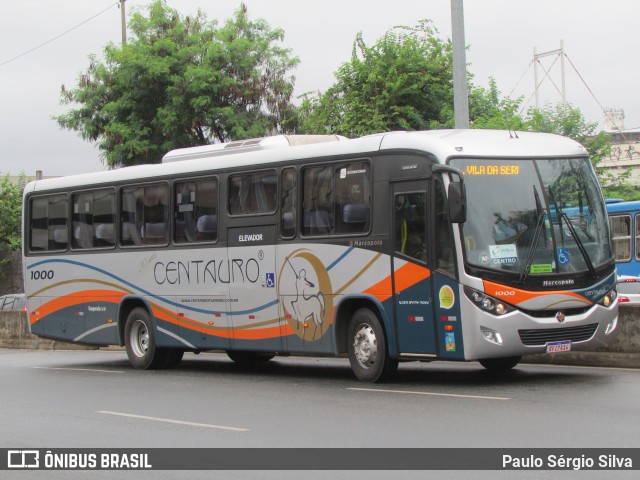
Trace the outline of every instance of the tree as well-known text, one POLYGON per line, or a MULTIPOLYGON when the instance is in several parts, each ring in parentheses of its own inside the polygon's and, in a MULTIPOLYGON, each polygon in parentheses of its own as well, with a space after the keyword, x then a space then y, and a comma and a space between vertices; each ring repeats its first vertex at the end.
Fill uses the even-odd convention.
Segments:
POLYGON ((634 198, 636 188, 627 184, 631 174, 630 170, 617 175, 613 174, 608 170, 599 166, 600 162, 611 153, 610 135, 604 131, 597 132, 597 122, 587 122, 580 110, 568 104, 560 104, 553 106, 549 105, 541 109, 530 109, 528 113, 529 118, 527 122, 530 130, 557 134, 571 138, 584 145, 589 153, 605 196, 610 198, 621 197, 630 200, 634 198))
POLYGON ((560 104, 554 105, 548 105, 540 109, 533 108, 529 110, 527 124, 530 130, 540 132, 553 133, 574 139, 585 146, 590 153, 593 163, 597 166, 601 159, 610 154, 610 136, 604 131, 597 133, 597 122, 587 122, 580 110, 569 104, 560 104))
POLYGON ((388 32, 371 47, 366 45, 360 32, 355 38, 350 61, 343 63, 336 73, 336 83, 322 95, 306 96, 300 108, 299 129, 305 133, 334 133, 352 137, 389 130, 422 130, 442 126, 446 120, 445 113, 452 103, 451 44, 437 38, 437 31, 425 20, 415 27, 397 27, 388 32))
POLYGON ((520 114, 522 98, 514 100, 506 97, 502 97, 494 78, 490 78, 488 89, 472 85, 469 85, 469 104, 470 124, 471 128, 484 129, 521 130, 527 130, 527 122, 520 114))
POLYGON ((250 21, 246 6, 242 5, 222 27, 208 21, 200 10, 196 16, 183 17, 167 6, 164 0, 155 0, 148 8, 148 17, 138 12, 132 15, 129 26, 133 36, 125 46, 108 45, 104 51, 104 64, 92 55, 87 71, 80 75, 76 89, 62 87, 61 104, 80 106, 54 118, 61 127, 76 131, 84 140, 97 142, 102 157, 110 167, 159 162, 164 154, 171 149, 259 136, 286 129, 285 123, 294 113, 290 102, 295 78, 289 72, 299 63, 289 50, 279 45, 285 35, 281 29, 273 29, 264 20, 250 21))
MULTIPOLYGON (((18 178, 17 182, 12 182, 8 174, 0 179, 0 212, 3 212, 0 216, 0 252, 6 252, 19 251, 21 248, 21 225, 22 197, 27 178, 22 173, 18 178)), ((0 260, 0 276, 4 275, 4 266, 9 260, 0 260)))

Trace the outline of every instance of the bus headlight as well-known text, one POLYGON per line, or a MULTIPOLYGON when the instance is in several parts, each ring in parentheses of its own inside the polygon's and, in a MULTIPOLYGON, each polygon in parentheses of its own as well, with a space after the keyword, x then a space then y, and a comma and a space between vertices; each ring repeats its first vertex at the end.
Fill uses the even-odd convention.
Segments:
POLYGON ((618 288, 614 287, 597 303, 606 307, 610 307, 615 301, 617 297, 617 289, 618 288))
POLYGON ((501 316, 507 313, 514 311, 514 308, 501 301, 469 287, 464 286, 464 291, 467 297, 479 308, 489 313, 497 316, 501 316))

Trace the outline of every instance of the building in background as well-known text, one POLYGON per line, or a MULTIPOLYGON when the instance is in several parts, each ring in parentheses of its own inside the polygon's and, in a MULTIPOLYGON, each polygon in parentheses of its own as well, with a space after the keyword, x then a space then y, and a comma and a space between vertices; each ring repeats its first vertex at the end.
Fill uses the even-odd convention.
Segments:
POLYGON ((612 147, 610 156, 602 160, 599 166, 609 169, 613 175, 618 175, 631 168, 631 176, 628 182, 640 186, 640 128, 626 130, 624 123, 624 110, 620 109, 605 110, 604 128, 611 136, 611 141, 612 147))

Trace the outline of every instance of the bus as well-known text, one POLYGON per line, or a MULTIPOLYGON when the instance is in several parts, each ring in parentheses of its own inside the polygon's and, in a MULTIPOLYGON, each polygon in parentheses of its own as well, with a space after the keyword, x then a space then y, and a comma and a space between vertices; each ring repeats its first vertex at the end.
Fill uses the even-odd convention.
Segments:
POLYGON ((571 351, 606 344, 617 325, 618 307, 614 258, 604 200, 586 150, 574 141, 554 135, 509 131, 446 130, 418 132, 393 132, 350 139, 334 136, 280 136, 181 149, 168 152, 161 163, 31 182, 24 193, 24 269, 30 331, 35 335, 83 344, 124 346, 132 366, 138 369, 175 368, 186 352, 221 351, 237 362, 253 363, 293 354, 347 357, 358 380, 374 382, 390 379, 401 361, 478 361, 489 371, 506 371, 516 366, 523 355, 571 351))
POLYGON ((618 277, 619 301, 624 304, 635 305, 640 305, 640 201, 624 201, 610 198, 606 203, 612 235, 614 253, 618 277))

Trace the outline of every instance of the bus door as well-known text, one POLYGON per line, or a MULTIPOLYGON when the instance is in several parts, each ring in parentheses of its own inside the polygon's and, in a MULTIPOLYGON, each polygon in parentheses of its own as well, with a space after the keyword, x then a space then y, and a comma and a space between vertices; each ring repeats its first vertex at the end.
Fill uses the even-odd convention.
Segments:
POLYGON ((452 226, 449 216, 449 206, 443 182, 441 176, 436 176, 433 180, 431 208, 432 216, 428 229, 429 244, 434 246, 430 252, 431 278, 431 285, 433 289, 436 335, 438 346, 438 357, 444 359, 460 360, 464 358, 460 304, 461 288, 457 280, 455 260, 456 256, 455 244, 453 240, 452 226))
POLYGON ((248 227, 234 227, 228 229, 229 306, 232 316, 231 321, 233 332, 231 349, 274 352, 282 350, 282 341, 277 296, 276 273, 276 225, 263 225, 248 227))
POLYGON ((436 347, 432 277, 428 261, 430 253, 427 226, 429 203, 429 185, 427 180, 395 182, 392 189, 393 221, 393 253, 392 257, 393 285, 393 298, 397 330, 399 354, 436 355, 436 347))

